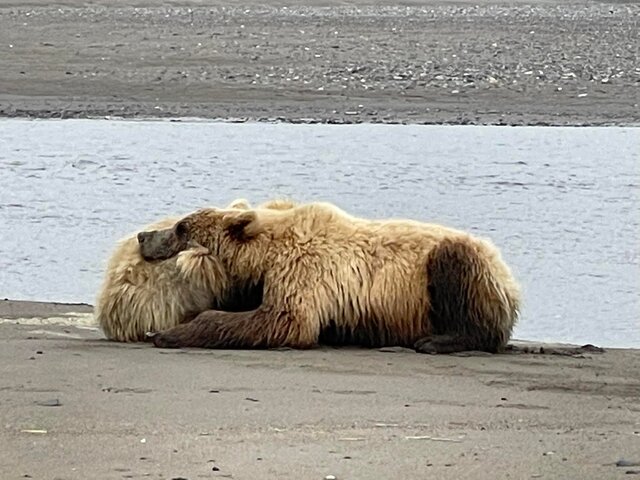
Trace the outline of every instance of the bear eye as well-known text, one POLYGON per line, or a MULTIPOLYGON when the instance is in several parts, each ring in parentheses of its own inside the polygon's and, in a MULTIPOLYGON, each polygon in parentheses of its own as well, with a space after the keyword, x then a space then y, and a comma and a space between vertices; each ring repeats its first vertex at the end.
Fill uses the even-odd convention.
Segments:
POLYGON ((183 221, 181 221, 176 225, 175 230, 177 236, 182 238, 183 237, 187 236, 188 232, 188 226, 187 222, 183 221))

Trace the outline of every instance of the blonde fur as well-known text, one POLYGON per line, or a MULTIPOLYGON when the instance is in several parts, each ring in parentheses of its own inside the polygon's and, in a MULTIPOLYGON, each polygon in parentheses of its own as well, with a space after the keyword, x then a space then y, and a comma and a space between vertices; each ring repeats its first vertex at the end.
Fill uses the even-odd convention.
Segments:
MULTIPOLYGON (((136 233, 120 240, 108 263, 103 284, 99 293, 94 311, 96 319, 109 339, 124 342, 143 341, 146 332, 167 329, 188 320, 203 311, 223 304, 231 292, 227 272, 221 266, 219 260, 203 247, 191 248, 170 259, 154 262, 147 262, 141 257, 136 233)), ((263 204, 259 208, 272 208, 281 210, 294 207, 295 203, 285 200, 274 200, 263 204)), ((167 218, 146 227, 143 232, 172 227, 179 218, 167 218)), ((250 203, 239 198, 228 205, 229 212, 250 209, 250 203)))
POLYGON ((222 268, 228 276, 246 282, 264 281, 263 303, 256 311, 233 314, 206 312, 192 322, 155 336, 154 343, 161 346, 245 347, 309 347, 324 340, 335 343, 352 343, 375 346, 390 345, 418 346, 420 350, 434 353, 467 349, 500 350, 508 341, 517 318, 520 299, 520 288, 492 242, 447 227, 407 220, 367 220, 354 217, 331 204, 315 203, 282 210, 252 210, 240 211, 204 209, 182 219, 189 225, 190 240, 218 253, 222 268))

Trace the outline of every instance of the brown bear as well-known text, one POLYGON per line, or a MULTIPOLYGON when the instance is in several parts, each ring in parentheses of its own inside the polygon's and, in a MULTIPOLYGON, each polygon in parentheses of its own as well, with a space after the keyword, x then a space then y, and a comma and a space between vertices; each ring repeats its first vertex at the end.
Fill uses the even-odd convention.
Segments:
POLYGON ((254 210, 202 209, 177 222, 173 228, 143 233, 138 236, 142 256, 149 261, 171 258, 191 245, 203 247, 220 262, 217 267, 239 282, 263 282, 263 302, 258 308, 247 312, 205 311, 192 321, 149 336, 158 347, 265 348, 281 347, 308 348, 323 342, 372 346, 406 346, 427 353, 447 353, 466 350, 501 351, 508 341, 517 318, 520 301, 519 287, 496 247, 488 241, 451 228, 406 220, 367 220, 351 216, 331 204, 313 203, 282 211, 254 210))
MULTIPOLYGON (((156 262, 146 262, 141 256, 136 234, 122 239, 110 259, 94 311, 95 317, 108 339, 123 342, 144 341, 146 332, 167 329, 189 320, 201 312, 213 308, 221 308, 225 310, 245 310, 257 307, 262 302, 261 284, 235 282, 232 288, 226 271, 219 268, 219 262, 202 247, 189 248, 172 258, 156 262)), ((291 208, 295 205, 287 200, 273 200, 259 206, 259 208, 282 209, 291 208)), ((174 225, 180 218, 168 218, 155 223, 144 230, 168 228, 174 225)), ((244 200, 236 200, 226 208, 236 210, 249 209, 250 205, 244 200)))

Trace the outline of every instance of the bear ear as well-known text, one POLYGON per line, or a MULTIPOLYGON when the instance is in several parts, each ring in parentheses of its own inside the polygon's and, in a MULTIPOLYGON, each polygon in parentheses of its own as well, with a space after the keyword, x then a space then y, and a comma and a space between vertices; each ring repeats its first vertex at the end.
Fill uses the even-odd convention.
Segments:
POLYGON ((246 211, 230 213, 226 214, 223 218, 223 226, 230 236, 239 240, 249 240, 263 231, 258 220, 256 212, 252 210, 246 210, 246 211))
POLYGON ((240 199, 236 199, 229 204, 227 208, 230 209, 234 209, 249 210, 251 207, 249 201, 245 199, 241 198, 240 199))

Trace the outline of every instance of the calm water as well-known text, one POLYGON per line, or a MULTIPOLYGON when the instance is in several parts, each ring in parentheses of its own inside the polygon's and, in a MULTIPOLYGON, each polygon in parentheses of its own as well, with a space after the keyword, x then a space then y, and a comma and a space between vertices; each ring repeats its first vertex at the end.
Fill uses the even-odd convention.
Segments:
POLYGON ((443 223, 492 237, 524 286, 525 304, 517 338, 640 347, 640 128, 538 128, 356 125, 352 126, 142 122, 94 120, 39 121, 5 120, 0 121, 0 296, 18 299, 92 302, 100 283, 103 267, 116 239, 142 225, 169 214, 184 213, 206 205, 222 205, 239 196, 257 202, 281 195, 304 201, 318 199, 331 201, 356 214, 371 217, 401 216, 443 223))

